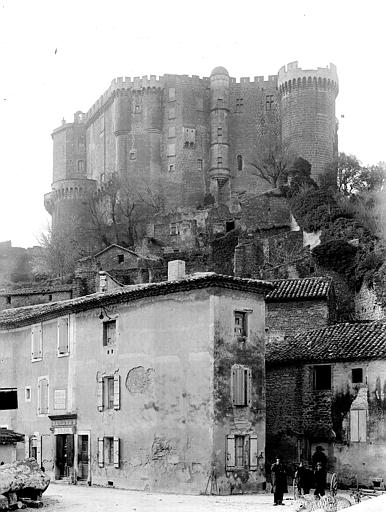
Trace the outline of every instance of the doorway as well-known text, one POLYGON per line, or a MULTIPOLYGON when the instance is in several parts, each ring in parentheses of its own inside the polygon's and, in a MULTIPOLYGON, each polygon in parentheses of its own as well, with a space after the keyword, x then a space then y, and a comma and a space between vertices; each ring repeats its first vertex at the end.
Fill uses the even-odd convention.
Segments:
POLYGON ((62 479, 67 478, 71 475, 74 463, 74 434, 56 434, 56 479, 62 479))
POLYGON ((88 481, 89 477, 89 438, 88 434, 82 434, 78 436, 78 480, 83 481, 88 481))

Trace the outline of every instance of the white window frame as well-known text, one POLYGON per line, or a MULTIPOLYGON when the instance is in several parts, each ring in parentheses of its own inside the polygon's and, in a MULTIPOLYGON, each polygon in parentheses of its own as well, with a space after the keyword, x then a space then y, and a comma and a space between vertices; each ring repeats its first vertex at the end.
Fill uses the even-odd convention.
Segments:
POLYGON ((42 360, 43 358, 43 325, 41 321, 40 323, 32 325, 31 328, 31 361, 33 362, 37 362, 42 360), (34 357, 34 335, 37 330, 39 334, 38 343, 39 344, 38 353, 39 355, 34 357))
POLYGON ((46 376, 42 376, 38 377, 37 394, 37 416, 40 417, 47 417, 50 413, 50 401, 49 399, 50 393, 49 378, 47 374, 46 376), (43 380, 47 380, 47 412, 41 413, 41 393, 40 382, 43 380))
POLYGON ((120 376, 117 369, 114 373, 110 374, 103 373, 99 373, 97 379, 97 408, 99 412, 108 411, 120 410, 120 376), (104 399, 104 387, 105 385, 104 380, 108 378, 114 378, 113 391, 113 408, 107 408, 104 399))
POLYGON ((57 357, 67 357, 70 353, 70 327, 71 329, 70 315, 65 315, 67 316, 60 317, 58 318, 57 323, 57 357), (61 352, 59 351, 60 343, 60 327, 61 321, 62 323, 64 319, 66 319, 68 324, 67 333, 67 352, 61 352))

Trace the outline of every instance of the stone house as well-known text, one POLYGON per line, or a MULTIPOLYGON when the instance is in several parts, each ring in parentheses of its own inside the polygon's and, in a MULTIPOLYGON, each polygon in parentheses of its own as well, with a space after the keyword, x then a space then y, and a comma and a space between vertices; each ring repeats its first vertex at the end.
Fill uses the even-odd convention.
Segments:
POLYGON ((323 327, 333 323, 335 319, 336 304, 333 283, 332 279, 327 277, 308 277, 296 279, 284 279, 271 281, 274 286, 273 290, 268 293, 266 299, 266 326, 268 330, 268 341, 283 340, 285 336, 293 335, 300 332, 323 327))
POLYGON ((77 295, 76 284, 54 284, 56 285, 37 286, 14 289, 8 289, 0 290, 0 310, 25 306, 69 299, 77 295))
POLYGON ((264 353, 265 307, 264 296, 271 287, 269 283, 206 273, 184 278, 180 263, 175 269, 174 280, 130 286, 64 301, 4 311, 0 313, 0 388, 12 389, 17 400, 8 410, 0 410, 0 422, 26 433, 26 450, 18 452, 18 457, 34 456, 51 478, 125 488, 195 493, 204 492, 213 468, 220 491, 226 493, 237 487, 256 490, 264 484, 265 422, 265 376, 264 353))
POLYGON ((328 456, 329 469, 338 473, 339 481, 348 485, 356 483, 356 476, 362 485, 372 485, 372 479, 379 478, 386 480, 385 458, 386 454, 386 324, 382 322, 365 323, 342 323, 303 333, 267 345, 266 366, 267 420, 267 461, 271 460, 278 451, 287 462, 295 462, 301 459, 309 460, 317 445, 323 445, 328 456))

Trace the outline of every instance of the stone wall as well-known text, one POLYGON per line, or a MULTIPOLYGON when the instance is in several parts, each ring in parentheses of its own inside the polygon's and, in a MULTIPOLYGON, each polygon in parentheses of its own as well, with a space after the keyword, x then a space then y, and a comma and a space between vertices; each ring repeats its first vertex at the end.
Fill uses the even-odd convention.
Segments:
POLYGON ((330 319, 333 312, 327 300, 303 300, 300 301, 267 302, 266 309, 267 307, 266 326, 268 329, 268 338, 270 342, 276 339, 284 339, 285 336, 290 336, 302 331, 312 330, 324 327, 330 323, 330 319))

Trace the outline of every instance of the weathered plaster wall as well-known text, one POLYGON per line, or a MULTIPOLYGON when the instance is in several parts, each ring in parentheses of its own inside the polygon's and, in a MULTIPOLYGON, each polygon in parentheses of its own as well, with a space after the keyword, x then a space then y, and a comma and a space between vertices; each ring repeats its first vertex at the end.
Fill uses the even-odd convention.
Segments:
POLYGON ((140 301, 112 310, 108 309, 109 315, 117 313, 117 343, 108 354, 102 343, 102 323, 98 318, 99 310, 85 313, 77 317, 77 337, 76 402, 73 406, 79 411, 78 430, 91 430, 91 464, 94 483, 104 485, 111 480, 117 487, 193 492, 202 492, 205 487, 212 449, 212 437, 210 425, 213 410, 211 388, 213 375, 209 320, 209 295, 203 291, 190 294, 186 297, 182 294, 140 301), (117 370, 121 378, 121 410, 108 410, 100 413, 97 409, 97 372, 110 374, 117 370), (121 462, 119 469, 112 466, 98 467, 97 456, 97 437, 116 436, 120 438, 121 462), (84 339, 92 340, 93 348, 90 352, 90 343, 81 343, 84 339))
POLYGON ((0 445, 0 462, 7 464, 8 463, 14 462, 16 459, 16 445, 12 444, 8 444, 6 445, 0 445))
POLYGON ((264 329, 265 319, 265 306, 263 297, 253 297, 249 294, 236 294, 229 291, 222 291, 220 295, 214 296, 212 300, 216 320, 215 325, 214 373, 214 416, 215 420, 214 433, 214 456, 219 486, 223 493, 229 492, 261 489, 265 481, 264 466, 265 438, 265 369, 264 365, 265 349, 264 329), (227 434, 244 435, 257 434, 257 456, 261 455, 257 469, 252 471, 237 468, 233 471, 226 471, 226 455, 224 451, 227 434), (252 372, 251 399, 251 406, 233 406, 231 399, 231 368, 233 364, 240 364, 250 368, 252 372), (234 333, 234 310, 243 311, 248 309, 248 335, 245 341, 239 341, 234 333))

